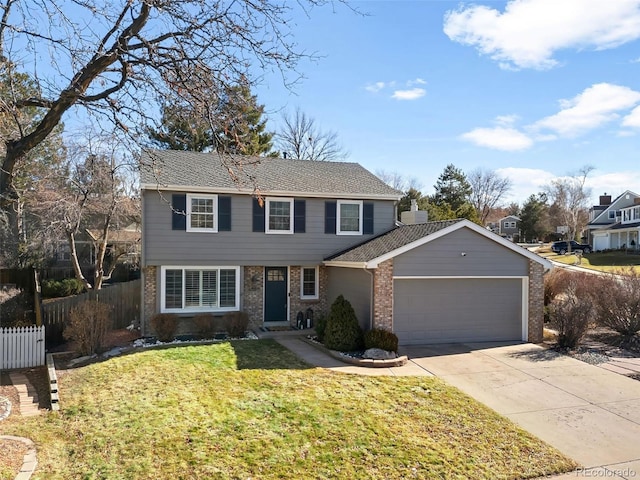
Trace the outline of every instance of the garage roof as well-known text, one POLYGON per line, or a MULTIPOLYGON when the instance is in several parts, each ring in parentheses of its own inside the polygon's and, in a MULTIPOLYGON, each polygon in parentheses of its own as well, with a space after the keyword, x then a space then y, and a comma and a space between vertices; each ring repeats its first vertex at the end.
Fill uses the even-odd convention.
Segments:
POLYGON ((330 266, 338 266, 356 268, 377 268, 378 264, 462 228, 468 228, 513 251, 541 264, 548 270, 552 267, 551 262, 528 250, 466 219, 457 219, 453 220, 439 221, 412 225, 403 225, 356 246, 331 255, 325 259, 324 264, 330 266))

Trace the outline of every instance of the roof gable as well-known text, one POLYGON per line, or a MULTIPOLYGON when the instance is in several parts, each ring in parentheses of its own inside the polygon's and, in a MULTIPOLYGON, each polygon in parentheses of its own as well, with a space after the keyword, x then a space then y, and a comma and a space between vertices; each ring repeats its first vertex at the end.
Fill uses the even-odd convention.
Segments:
POLYGON ((423 224, 402 226, 390 231, 350 249, 333 255, 325 259, 325 265, 361 268, 376 268, 381 263, 420 246, 426 244, 462 228, 468 228, 485 237, 527 258, 543 265, 545 269, 550 269, 552 265, 549 261, 530 251, 511 242, 476 224, 465 219, 458 219, 449 221, 431 222, 423 224))
POLYGON ((603 220, 605 224, 610 224, 608 216, 608 212, 611 210, 617 210, 621 208, 624 208, 633 204, 633 199, 640 197, 639 195, 629 190, 627 190, 612 201, 612 203, 602 210, 593 220, 589 222, 589 226, 590 225, 602 224, 603 220))
POLYGON ((214 152, 210 153, 150 150, 143 153, 141 172, 141 189, 251 194, 257 193, 276 195, 302 195, 311 197, 364 198, 398 200, 403 194, 390 187, 373 174, 357 163, 300 160, 264 157, 254 157, 223 155, 214 152))

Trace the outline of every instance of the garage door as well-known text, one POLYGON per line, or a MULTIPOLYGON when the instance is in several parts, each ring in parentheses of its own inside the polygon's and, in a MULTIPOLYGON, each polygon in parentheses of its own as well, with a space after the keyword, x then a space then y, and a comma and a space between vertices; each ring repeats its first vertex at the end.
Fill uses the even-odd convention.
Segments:
POLYGON ((522 341, 522 279, 489 279, 394 279, 394 330, 402 345, 416 344, 491 341, 522 341))
POLYGON ((608 249, 608 237, 601 235, 595 236, 594 234, 593 241, 593 247, 595 251, 598 251, 608 249))

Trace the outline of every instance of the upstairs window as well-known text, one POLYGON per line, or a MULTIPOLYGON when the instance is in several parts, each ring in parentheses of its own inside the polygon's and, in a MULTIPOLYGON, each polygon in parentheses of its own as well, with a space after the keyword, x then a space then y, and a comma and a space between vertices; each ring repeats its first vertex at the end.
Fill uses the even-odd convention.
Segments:
POLYGON ((337 220, 336 222, 338 235, 362 235, 362 211, 363 203, 360 201, 337 201, 337 220))
POLYGON ((267 198, 266 203, 266 210, 267 214, 265 219, 266 223, 265 228, 265 233, 270 233, 289 234, 293 233, 293 198, 267 198))
POLYGON ((190 232, 205 232, 214 233, 218 231, 218 222, 217 213, 218 207, 217 202, 218 200, 216 195, 187 195, 187 226, 186 230, 190 232))

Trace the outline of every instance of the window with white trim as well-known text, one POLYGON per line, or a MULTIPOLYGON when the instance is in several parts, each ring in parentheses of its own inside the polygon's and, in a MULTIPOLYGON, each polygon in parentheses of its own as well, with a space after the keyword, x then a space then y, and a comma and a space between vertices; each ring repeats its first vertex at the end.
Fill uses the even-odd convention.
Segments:
POLYGON ((214 233, 218 231, 217 199, 217 195, 187 194, 187 226, 186 230, 189 232, 203 232, 214 233))
POLYGON ((610 210, 608 213, 608 218, 614 220, 615 220, 616 216, 616 211, 614 210, 610 210))
POLYGON ((161 267, 161 312, 202 312, 233 311, 239 309, 239 288, 240 272, 239 267, 161 267))
POLYGON ((362 201, 349 201, 339 200, 337 203, 337 222, 336 233, 339 235, 362 235, 362 211, 363 205, 362 201))
POLYGON ((293 233, 293 213, 294 209, 293 198, 266 198, 265 233, 272 233, 289 234, 293 233))
POLYGON ((317 266, 315 267, 301 267, 301 294, 300 292, 301 299, 318 299, 319 297, 318 293, 319 287, 319 270, 317 266))

